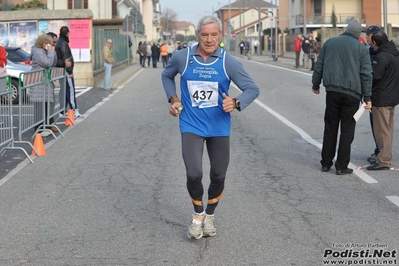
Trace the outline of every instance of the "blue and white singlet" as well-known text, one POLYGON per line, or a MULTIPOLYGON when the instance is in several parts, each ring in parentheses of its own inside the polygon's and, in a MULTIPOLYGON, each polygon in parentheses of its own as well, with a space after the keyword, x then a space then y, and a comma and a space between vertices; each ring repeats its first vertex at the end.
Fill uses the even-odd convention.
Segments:
POLYGON ((181 90, 181 100, 184 108, 180 115, 180 132, 185 133, 189 132, 203 137, 230 136, 230 113, 224 112, 222 104, 223 99, 222 94, 225 93, 228 97, 228 92, 230 84, 230 79, 227 75, 225 69, 225 57, 226 53, 223 49, 220 55, 214 62, 207 64, 198 62, 194 55, 190 55, 191 47, 189 47, 187 55, 186 67, 181 76, 180 84, 181 90))

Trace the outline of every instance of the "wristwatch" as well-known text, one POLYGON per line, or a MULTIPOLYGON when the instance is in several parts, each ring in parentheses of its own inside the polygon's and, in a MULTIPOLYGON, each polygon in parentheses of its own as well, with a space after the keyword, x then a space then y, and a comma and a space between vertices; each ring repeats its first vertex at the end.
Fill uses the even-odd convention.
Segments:
POLYGON ((237 98, 233 98, 233 99, 235 102, 235 108, 238 110, 240 110, 240 100, 237 98))

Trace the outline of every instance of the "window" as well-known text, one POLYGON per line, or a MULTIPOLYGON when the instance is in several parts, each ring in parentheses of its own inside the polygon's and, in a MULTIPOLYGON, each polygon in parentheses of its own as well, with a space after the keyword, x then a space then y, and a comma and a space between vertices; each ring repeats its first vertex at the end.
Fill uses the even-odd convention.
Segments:
POLYGON ((68 0, 68 9, 88 9, 88 0, 68 0))
POLYGON ((314 12, 315 14, 319 14, 322 13, 322 5, 321 0, 314 0, 314 12))
POLYGON ((76 9, 82 9, 83 7, 83 5, 82 0, 74 0, 73 3, 73 8, 76 9))

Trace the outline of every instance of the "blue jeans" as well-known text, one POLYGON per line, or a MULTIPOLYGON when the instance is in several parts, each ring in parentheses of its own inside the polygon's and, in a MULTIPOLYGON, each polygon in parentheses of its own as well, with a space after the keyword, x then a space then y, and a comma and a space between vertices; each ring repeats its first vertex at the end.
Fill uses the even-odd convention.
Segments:
POLYGON ((104 89, 110 89, 111 87, 111 77, 112 65, 107 63, 104 63, 104 73, 105 71, 104 80, 104 89))

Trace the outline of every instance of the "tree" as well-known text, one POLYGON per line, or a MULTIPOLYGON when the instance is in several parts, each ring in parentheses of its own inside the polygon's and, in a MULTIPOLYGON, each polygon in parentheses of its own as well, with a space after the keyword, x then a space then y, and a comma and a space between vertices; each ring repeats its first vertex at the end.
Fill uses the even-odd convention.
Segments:
POLYGON ((333 4, 332 8, 332 12, 331 19, 332 27, 335 28, 337 27, 337 17, 335 13, 335 8, 333 4))
POLYGON ((12 3, 10 3, 6 0, 4 1, 0 1, 0 11, 9 11, 14 10, 12 9, 16 6, 12 3))
POLYGON ((162 30, 166 32, 170 32, 171 30, 175 29, 174 25, 176 22, 178 18, 178 17, 177 13, 173 10, 169 8, 165 8, 161 16, 161 26, 162 30))
POLYGON ((15 5, 15 7, 11 10, 19 10, 36 9, 47 9, 47 8, 46 4, 44 4, 39 0, 33 0, 29 2, 23 2, 25 3, 15 5))

